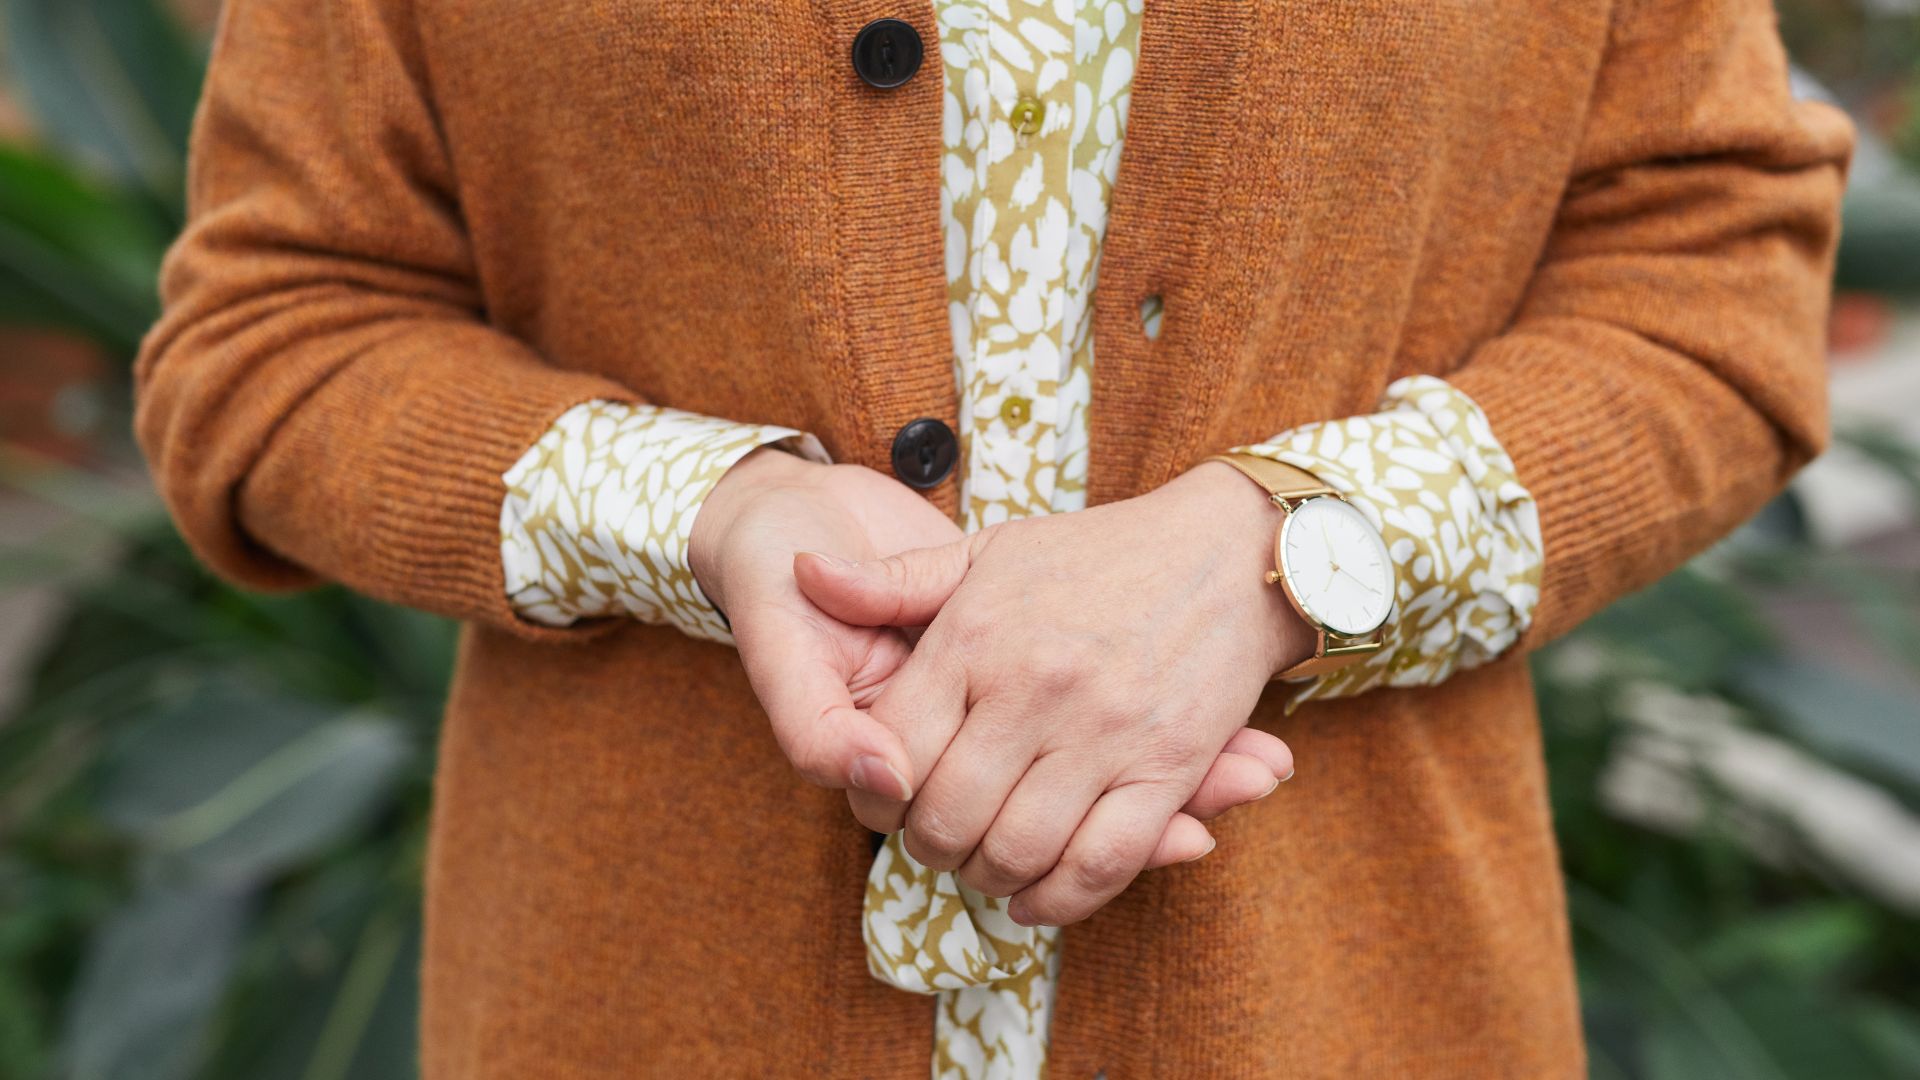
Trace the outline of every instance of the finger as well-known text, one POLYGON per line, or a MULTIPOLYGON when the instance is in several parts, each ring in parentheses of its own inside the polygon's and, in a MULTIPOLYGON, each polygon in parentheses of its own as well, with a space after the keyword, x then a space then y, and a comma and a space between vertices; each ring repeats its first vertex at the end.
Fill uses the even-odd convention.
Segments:
POLYGON ((1033 762, 999 810, 987 832, 958 873, 962 882, 987 896, 1009 897, 1041 878, 1056 865, 1076 829, 1105 789, 1107 781, 1076 765, 1068 755, 1045 754, 1033 762))
POLYGON ((853 626, 924 626, 930 622, 965 577, 974 549, 974 538, 965 538, 946 545, 909 550, 883 558, 854 563, 816 552, 798 552, 794 559, 794 575, 803 594, 824 612, 853 626))
POLYGON ((1153 854, 1143 869, 1152 870, 1180 863, 1196 861, 1212 851, 1216 842, 1203 824, 1188 813, 1176 813, 1169 822, 1153 854))
POLYGON ((830 788, 854 788, 903 803, 912 798, 914 770, 906 746, 890 729, 856 707, 847 685, 857 666, 822 636, 806 632, 754 634, 749 630, 741 652, 752 687, 765 709, 778 744, 799 773, 809 781, 830 788))
MULTIPOLYGON (((909 778, 928 778, 963 724, 966 707, 965 674, 934 641, 928 648, 915 650, 891 677, 871 708, 871 718, 895 736, 905 748, 909 778)), ((883 794, 856 790, 849 793, 849 804, 857 820, 870 829, 884 833, 898 832, 904 825, 907 808, 905 801, 888 798, 883 794)))
POLYGON ((897 832, 902 828, 908 803, 849 787, 847 794, 849 808, 856 821, 871 831, 885 835, 897 832))
POLYGON ((1253 757, 1262 761, 1272 770, 1272 775, 1283 781, 1291 778, 1295 767, 1295 761, 1290 749, 1284 741, 1269 733, 1253 727, 1243 727, 1226 743, 1225 751, 1253 757))
POLYGON ((1009 903, 1009 916, 1022 925, 1066 926, 1090 916, 1120 892, 1137 876, 1157 849, 1176 808, 1165 785, 1131 784, 1108 791, 1095 803, 1074 834, 1056 867, 1039 881, 1015 895, 1009 903))
MULTIPOLYGON (((976 708, 965 717, 956 735, 927 772, 905 817, 904 847, 921 863, 935 870, 957 870, 965 864, 995 821, 1007 799, 1034 762, 1034 747, 1017 725, 988 705, 976 708)), ((1092 801, 1090 796, 1079 808, 1083 811, 1092 801)))
POLYGON ((1224 752, 1217 757, 1194 794, 1182 809, 1188 814, 1201 821, 1210 820, 1233 808, 1262 798, 1271 793, 1280 782, 1268 764, 1257 758, 1238 753, 1224 752))

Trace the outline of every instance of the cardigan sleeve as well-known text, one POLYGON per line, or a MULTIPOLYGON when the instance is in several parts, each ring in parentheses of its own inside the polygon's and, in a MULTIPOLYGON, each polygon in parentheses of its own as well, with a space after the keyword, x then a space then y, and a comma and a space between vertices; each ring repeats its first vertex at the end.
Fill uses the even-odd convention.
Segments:
POLYGON ((535 635, 559 633, 516 618, 503 588, 499 531, 504 472, 568 408, 587 400, 635 401, 627 389, 604 378, 561 370, 485 322, 471 249, 456 203, 450 163, 425 92, 420 46, 402 6, 370 0, 247 0, 226 6, 190 151, 189 226, 166 260, 161 285, 164 312, 136 361, 136 432, 164 497, 189 543, 214 570, 249 587, 292 588, 332 579, 375 597, 535 635))
POLYGON ((1479 405, 1539 508, 1545 555, 1540 599, 1522 645, 1557 637, 1618 596, 1657 580, 1751 515, 1826 443, 1824 336, 1838 209, 1853 132, 1843 115, 1825 106, 1791 99, 1782 49, 1768 0, 1622 0, 1563 201, 1534 278, 1508 330, 1480 345, 1447 381, 1479 405))

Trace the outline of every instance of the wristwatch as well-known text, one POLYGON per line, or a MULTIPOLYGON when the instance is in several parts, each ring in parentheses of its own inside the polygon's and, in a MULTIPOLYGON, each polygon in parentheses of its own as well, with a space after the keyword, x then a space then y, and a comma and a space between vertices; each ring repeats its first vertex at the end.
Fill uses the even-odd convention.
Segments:
POLYGON ((1230 465, 1257 483, 1285 513, 1274 540, 1275 569, 1266 574, 1267 583, 1280 585, 1292 606, 1318 634, 1314 655, 1274 676, 1281 679, 1311 677, 1335 671, 1380 650, 1394 606, 1395 574, 1385 541, 1363 513, 1340 494, 1303 469, 1254 455, 1222 454, 1206 458, 1230 465))

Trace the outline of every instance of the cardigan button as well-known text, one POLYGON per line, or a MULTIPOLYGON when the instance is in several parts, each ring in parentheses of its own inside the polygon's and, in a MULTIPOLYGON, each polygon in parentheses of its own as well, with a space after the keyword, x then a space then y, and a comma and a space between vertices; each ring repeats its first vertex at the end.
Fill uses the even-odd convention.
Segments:
POLYGON ((958 458, 958 443, 953 431, 941 420, 930 418, 918 418, 903 426, 896 435, 891 448, 891 461, 896 477, 909 486, 921 490, 934 488, 952 473, 958 458))
POLYGON ((919 69, 925 52, 921 38, 911 25, 900 19, 879 19, 868 24, 857 33, 852 43, 852 64, 859 77, 876 88, 889 89, 905 84, 919 69))

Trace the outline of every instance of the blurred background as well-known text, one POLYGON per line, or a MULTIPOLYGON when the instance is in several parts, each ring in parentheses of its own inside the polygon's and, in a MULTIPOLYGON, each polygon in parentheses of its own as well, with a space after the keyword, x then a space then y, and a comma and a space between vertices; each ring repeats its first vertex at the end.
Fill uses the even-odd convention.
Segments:
MULTIPOLYGON (((173 535, 128 438, 128 359, 156 311, 153 282, 164 244, 182 223, 183 151, 217 0, 0 0, 0 1078, 384 1080, 413 1076, 419 881, 437 715, 451 655, 451 626, 332 590, 283 599, 242 595, 208 578, 173 535)), ((1778 0, 1802 95, 1841 103, 1861 125, 1830 335, 1837 446, 1738 536, 1535 658, 1595 1078, 1666 1080, 1920 1077, 1920 0, 1778 0)))

